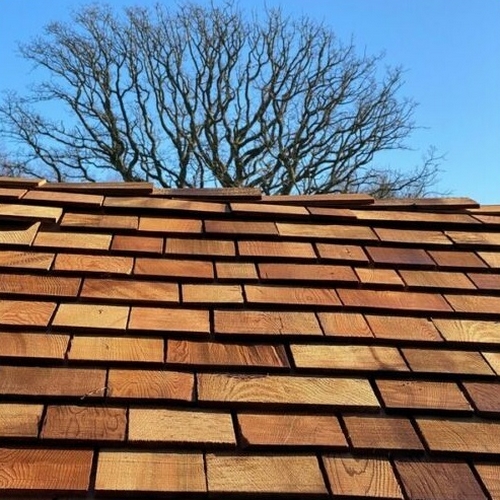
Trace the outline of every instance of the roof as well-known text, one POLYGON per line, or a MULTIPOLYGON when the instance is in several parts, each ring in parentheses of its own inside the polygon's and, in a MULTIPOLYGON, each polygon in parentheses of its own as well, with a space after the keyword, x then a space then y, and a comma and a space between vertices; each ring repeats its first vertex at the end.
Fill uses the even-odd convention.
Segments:
POLYGON ((110 497, 267 498, 360 498, 456 500, 500 499, 500 206, 481 207, 468 198, 377 201, 363 195, 264 197, 256 190, 155 190, 151 184, 51 184, 37 180, 0 178, 0 497, 18 494, 25 498, 110 497))

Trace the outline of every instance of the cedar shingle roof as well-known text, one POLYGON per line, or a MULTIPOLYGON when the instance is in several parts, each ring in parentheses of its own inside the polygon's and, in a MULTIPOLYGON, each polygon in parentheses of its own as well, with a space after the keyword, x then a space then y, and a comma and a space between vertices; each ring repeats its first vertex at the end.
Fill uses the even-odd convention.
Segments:
POLYGON ((376 201, 365 195, 262 197, 257 190, 157 190, 148 184, 50 184, 37 180, 0 178, 0 496, 19 495, 23 498, 112 497, 160 498, 181 495, 191 498, 280 498, 298 497, 460 500, 500 499, 500 207, 482 207, 468 198, 376 201))

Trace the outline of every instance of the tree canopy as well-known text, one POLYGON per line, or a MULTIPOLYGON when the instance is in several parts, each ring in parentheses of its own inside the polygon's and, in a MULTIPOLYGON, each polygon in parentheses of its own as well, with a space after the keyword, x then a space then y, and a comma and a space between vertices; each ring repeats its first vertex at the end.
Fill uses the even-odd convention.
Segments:
POLYGON ((438 160, 433 150, 413 171, 374 167, 377 155, 384 151, 408 148, 407 141, 416 127, 413 118, 416 102, 400 96, 403 79, 402 68, 384 68, 382 55, 358 54, 352 41, 343 44, 329 27, 307 18, 293 19, 276 9, 257 15, 244 14, 231 3, 218 7, 184 3, 172 11, 161 5, 152 10, 136 7, 117 12, 107 6, 91 5, 74 12, 71 23, 52 22, 42 35, 21 46, 21 55, 38 66, 45 79, 34 85, 28 95, 8 92, 0 104, 0 135, 11 148, 10 156, 26 173, 58 180, 80 179, 89 181, 120 178, 126 181, 148 180, 164 187, 256 187, 269 194, 348 192, 367 192, 379 196, 424 196, 435 181, 438 160), (64 111, 57 116, 47 112, 51 104, 64 111))

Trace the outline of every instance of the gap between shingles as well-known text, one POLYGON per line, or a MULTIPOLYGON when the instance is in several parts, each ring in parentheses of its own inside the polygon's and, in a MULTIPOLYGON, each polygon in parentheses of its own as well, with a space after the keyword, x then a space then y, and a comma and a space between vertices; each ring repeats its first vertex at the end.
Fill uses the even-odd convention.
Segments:
POLYGON ((92 461, 90 470, 88 490, 87 491, 88 495, 87 498, 95 498, 95 489, 97 472, 98 462, 99 449, 94 447, 93 452, 92 461))
POLYGON ((333 489, 332 488, 329 480, 328 475, 325 464, 322 458, 322 455, 318 454, 316 454, 316 456, 318 463, 319 468, 326 488, 328 492, 329 497, 332 498, 334 497, 333 489))

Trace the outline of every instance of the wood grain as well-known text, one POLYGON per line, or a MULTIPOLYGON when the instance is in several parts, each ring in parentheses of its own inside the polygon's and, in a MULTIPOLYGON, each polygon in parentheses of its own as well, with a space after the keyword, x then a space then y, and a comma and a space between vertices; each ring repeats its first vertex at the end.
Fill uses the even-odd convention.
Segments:
POLYGON ((0 448, 0 462, 2 466, 0 470, 0 490, 14 490, 21 491, 35 490, 40 491, 47 490, 51 493, 69 491, 88 491, 93 454, 93 450, 42 449, 28 448, 17 449, 13 448, 0 448))
POLYGON ((138 275, 180 278, 213 279, 214 275, 213 265, 211 261, 186 260, 168 259, 155 259, 138 257, 135 259, 134 274, 138 275))
POLYGON ((365 249, 374 263, 379 264, 384 264, 426 267, 435 266, 434 262, 425 250, 418 248, 399 248, 377 247, 366 247, 365 249))
POLYGON ((111 249, 112 251, 128 252, 136 254, 147 253, 152 253, 161 254, 163 251, 163 246, 164 240, 160 237, 139 236, 129 235, 114 235, 112 242, 111 249))
POLYGON ((66 248, 78 249, 97 250, 108 250, 110 246, 112 236, 109 234, 85 233, 66 232, 38 232, 38 233, 33 244, 35 247, 66 248))
POLYGON ((0 251, 0 268, 13 268, 26 269, 49 270, 56 254, 50 253, 38 252, 16 251, 0 251))
POLYGON ((311 243, 301 242, 271 241, 240 241, 237 242, 239 255, 244 257, 287 258, 315 259, 316 257, 313 247, 311 243))
POLYGON ((339 306, 341 304, 335 290, 326 288, 287 287, 285 286, 259 285, 244 285, 247 302, 251 304, 276 304, 299 305, 312 305, 339 306))
POLYGON ((324 243, 317 243, 316 246, 319 254, 322 259, 329 259, 339 261, 347 261, 350 263, 368 263, 369 259, 361 246, 324 243))
POLYGON ((123 441, 125 438, 126 422, 127 421, 125 408, 115 408, 80 406, 48 406, 45 421, 42 429, 41 436, 44 439, 57 439, 118 441, 123 441))
POLYGON ((365 317, 375 337, 383 339, 400 340, 429 341, 441 341, 443 340, 433 323, 425 318, 402 316, 370 315, 366 315, 365 317))
POLYGON ((350 337, 364 337, 373 338, 373 335, 363 315, 357 313, 331 312, 319 312, 318 316, 325 335, 331 336, 350 337))
POLYGON ((495 232, 450 231, 446 231, 445 234, 455 243, 461 245, 478 245, 496 246, 500 245, 500 234, 495 232))
POLYGON ((347 456, 340 457, 334 456, 323 456, 322 458, 330 485, 335 496, 342 496, 346 498, 353 497, 360 497, 381 498, 389 500, 402 499, 403 497, 401 490, 393 470, 389 461, 385 459, 360 459, 347 456))
POLYGON ((68 254, 63 253, 59 253, 56 257, 53 270, 60 271, 94 273, 117 274, 123 274, 127 275, 131 273, 134 261, 132 257, 124 257, 105 255, 68 254))
POLYGON ((248 447, 255 446, 324 446, 346 448, 348 445, 338 419, 333 415, 316 415, 265 413, 238 413, 238 423, 242 437, 244 446, 248 447))
POLYGON ((131 408, 129 415, 129 442, 143 441, 176 444, 219 445, 235 446, 236 442, 231 414, 226 412, 201 411, 166 409, 147 409, 131 408))
POLYGON ((0 244, 5 245, 20 245, 27 246, 31 245, 34 240, 39 228, 41 224, 37 222, 25 228, 12 228, 3 224, 0 230, 0 244))
POLYGON ((56 307, 56 303, 49 302, 10 300, 0 300, 0 325, 7 325, 44 326, 48 325, 56 307))
POLYGON ((217 279, 222 280, 257 280, 258 278, 257 270, 255 264, 251 263, 217 262, 215 264, 217 279))
POLYGON ((423 446, 414 429, 409 419, 400 417, 358 416, 344 416, 343 419, 347 429, 348 434, 354 448, 382 450, 422 450, 423 446))
POLYGON ((277 222, 277 226, 280 236, 288 236, 314 238, 341 240, 346 240, 379 241, 376 235, 370 227, 362 226, 334 225, 326 224, 322 225, 309 223, 307 224, 281 223, 277 222))
POLYGON ((206 454, 208 487, 209 493, 244 494, 271 494, 275 493, 286 494, 319 494, 326 495, 327 491, 320 471, 318 462, 315 456, 295 456, 291 455, 285 456, 280 455, 266 456, 240 456, 217 454, 206 454))
POLYGON ((279 335, 322 335, 322 333, 314 313, 308 312, 289 312, 267 311, 230 311, 216 310, 214 315, 215 333, 222 334, 244 334, 279 335))
POLYGON ((157 399, 189 401, 193 401, 194 379, 193 374, 161 370, 122 370, 111 368, 109 371, 109 378, 108 383, 109 389, 108 393, 111 398, 157 399))
POLYGON ((61 368, 39 367, 5 366, 0 366, 0 393, 6 395, 56 396, 75 396, 84 399, 91 397, 103 396, 106 388, 106 371, 98 369, 61 368))
POLYGON ((479 414, 483 413, 490 414, 500 414, 500 384, 496 383, 480 382, 465 382, 464 387, 472 400, 479 414))
POLYGON ((482 354, 486 359, 488 363, 493 369, 496 373, 498 375, 500 375, 500 352, 483 352, 482 354))
POLYGON ((391 269, 358 268, 356 268, 355 271, 361 283, 368 285, 385 285, 396 286, 400 287, 405 285, 404 284, 401 278, 395 270, 391 269))
POLYGON ((479 257, 484 261, 486 262, 489 267, 497 269, 500 268, 500 257, 499 252, 478 252, 479 257))
POLYGON ((473 252, 463 251, 430 250, 429 253, 433 259, 438 265, 439 267, 448 268, 458 268, 461 270, 485 268, 487 266, 484 261, 479 258, 477 254, 473 252))
POLYGON ((202 453, 173 453, 151 452, 113 451, 99 451, 95 489, 99 491, 106 492, 141 492, 182 493, 202 493, 206 491, 206 487, 203 457, 202 453))
POLYGON ((0 403, 0 437, 26 437, 36 438, 38 435, 38 428, 42 415, 43 405, 31 404, 0 403))
POLYGON ((205 232, 209 233, 218 234, 256 235, 278 235, 278 231, 274 222, 237 221, 229 220, 204 220, 205 228, 205 232))
POLYGON ((439 373, 471 374, 492 375, 494 374, 479 352, 475 352, 444 350, 420 349, 403 348, 402 351, 404 356, 409 364, 411 369, 416 372, 439 373))
POLYGON ((128 326, 129 330, 144 331, 153 331, 170 332, 174 331, 196 333, 210 333, 210 329, 209 314, 208 310, 182 309, 154 308, 140 307, 132 307, 128 326))
POLYGON ((485 485, 490 495, 492 500, 500 500, 500 465, 496 464, 495 465, 481 464, 473 464, 478 473, 482 481, 485 485))
POLYGON ((57 327, 67 327, 88 328, 103 329, 120 330, 124 331, 126 329, 129 312, 130 307, 124 306, 96 305, 91 304, 60 304, 52 324, 57 327))
POLYGON ((276 205, 269 203, 230 203, 231 211, 236 214, 248 214, 252 215, 256 214, 264 216, 286 215, 291 216, 309 216, 309 213, 305 207, 285 205, 276 205))
POLYGON ((493 320, 489 321, 485 320, 446 319, 433 319, 432 321, 442 335, 446 340, 451 341, 470 343, 500 343, 500 321, 493 320))
POLYGON ((191 255, 208 256, 235 256, 235 242, 228 240, 218 240, 196 239, 187 239, 167 238, 165 253, 168 254, 191 255))
POLYGON ((121 280, 85 278, 80 296, 88 298, 106 299, 116 301, 121 301, 129 303, 153 302, 154 303, 179 303, 179 287, 177 283, 146 280, 121 280))
POLYGON ((386 407, 391 409, 432 410, 466 411, 470 412, 472 410, 467 400, 455 382, 420 381, 414 380, 377 380, 376 383, 383 399, 386 407))
POLYGON ((138 216, 108 215, 93 213, 78 213, 66 212, 60 224, 61 227, 80 227, 100 229, 127 229, 134 230, 138 228, 138 216))
POLYGON ((164 233, 200 234, 202 231, 202 220, 197 219, 164 218, 156 217, 140 217, 138 231, 144 231, 164 233))
MULTIPOLYGON (((218 213, 225 213, 227 209, 226 204, 222 203, 214 203, 210 202, 166 199, 152 196, 148 197, 132 196, 129 197, 107 196, 104 202, 104 207, 124 208, 129 210, 134 209, 166 210, 174 212, 177 211, 183 213, 195 212, 218 213)), ((123 183, 122 186, 126 187, 130 183, 123 183)))
POLYGON ((97 207, 101 206, 104 199, 104 196, 89 194, 51 191, 37 189, 39 190, 30 190, 23 198, 23 200, 27 200, 45 202, 50 205, 65 206, 78 206, 97 207))
POLYGON ((252 343, 251 345, 243 344, 189 341, 169 339, 167 346, 167 363, 209 366, 230 366, 279 367, 287 367, 289 366, 286 354, 283 346, 279 345, 256 344, 252 343))
POLYGON ((208 303, 212 304, 223 303, 243 303, 242 287, 236 284, 232 285, 210 284, 181 284, 182 300, 185 303, 208 303))
POLYGON ((379 347, 344 345, 327 345, 291 344, 291 350, 296 368, 311 368, 343 370, 391 371, 408 371, 408 367, 397 349, 392 347, 379 347))
POLYGON ((409 270, 400 270, 400 273, 403 279, 410 288, 428 288, 453 289, 467 289, 472 290, 476 289, 475 285, 469 280, 465 273, 457 272, 409 270))
POLYGON ((445 235, 442 231, 434 230, 412 230, 404 229, 382 228, 375 228, 374 230, 381 241, 393 243, 411 243, 417 245, 452 245, 452 242, 445 235))
POLYGON ((163 339, 157 338, 150 338, 87 336, 77 336, 73 338, 68 356, 69 360, 105 361, 114 362, 145 362, 162 363, 164 359, 164 344, 163 339))
POLYGON ((4 356, 20 358, 31 358, 64 359, 67 349, 70 337, 66 335, 27 333, 16 332, 14 333, 0 333, 0 356, 4 356))
POLYGON ((496 296, 456 295, 446 294, 445 298, 451 305, 456 312, 498 315, 500 314, 500 297, 496 296))
POLYGON ((327 281, 331 283, 342 282, 350 282, 357 283, 358 279, 351 267, 347 266, 322 265, 314 264, 298 264, 276 263, 262 263, 258 265, 260 275, 262 280, 283 280, 311 282, 318 281, 327 281))
POLYGON ((56 224, 64 212, 61 208, 42 206, 15 204, 8 203, 10 204, 0 204, 0 215, 2 219, 23 220, 41 222, 51 222, 56 224))
POLYGON ((23 274, 0 274, 0 293, 7 294, 34 295, 44 297, 44 296, 69 297, 77 297, 81 282, 80 278, 73 278, 46 276, 23 274))
POLYGON ((379 408, 379 404, 367 380, 361 379, 348 378, 288 376, 211 374, 200 373, 198 377, 198 396, 200 401, 223 402, 282 404, 287 405, 320 405, 336 407, 356 407, 370 409, 379 408))
POLYGON ((489 421, 472 421, 464 419, 424 418, 417 418, 416 420, 421 432, 425 439, 430 450, 434 451, 449 452, 466 452, 480 454, 489 453, 496 454, 500 454, 500 423, 489 421))

